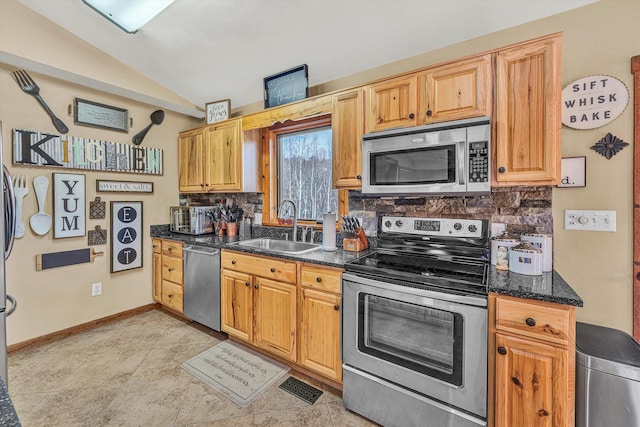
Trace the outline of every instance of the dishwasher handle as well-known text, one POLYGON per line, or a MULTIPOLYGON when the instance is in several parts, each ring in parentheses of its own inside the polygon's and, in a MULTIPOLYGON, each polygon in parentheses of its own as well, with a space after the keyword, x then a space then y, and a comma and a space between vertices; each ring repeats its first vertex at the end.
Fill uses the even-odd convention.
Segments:
POLYGON ((217 255, 220 253, 220 249, 207 247, 203 246, 197 246, 189 245, 191 246, 186 246, 182 248, 183 252, 188 252, 200 254, 204 255, 213 256, 217 255))

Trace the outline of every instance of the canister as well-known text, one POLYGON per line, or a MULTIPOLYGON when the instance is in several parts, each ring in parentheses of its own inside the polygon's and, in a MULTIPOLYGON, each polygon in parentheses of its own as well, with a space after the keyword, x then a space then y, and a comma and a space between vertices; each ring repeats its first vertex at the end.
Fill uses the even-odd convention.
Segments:
POLYGON ((532 243, 536 247, 542 250, 543 259, 542 264, 542 272, 548 272, 552 271, 553 267, 552 239, 552 236, 548 234, 538 233, 530 233, 528 234, 521 234, 521 241, 526 241, 532 243))
POLYGON ((522 242, 522 243, 509 249, 509 271, 525 275, 532 275, 534 276, 542 274, 542 250, 535 247, 529 242, 522 242))
POLYGON ((498 237, 491 239, 491 264, 496 266, 497 269, 508 270, 509 254, 509 248, 520 244, 519 240, 505 233, 498 237))

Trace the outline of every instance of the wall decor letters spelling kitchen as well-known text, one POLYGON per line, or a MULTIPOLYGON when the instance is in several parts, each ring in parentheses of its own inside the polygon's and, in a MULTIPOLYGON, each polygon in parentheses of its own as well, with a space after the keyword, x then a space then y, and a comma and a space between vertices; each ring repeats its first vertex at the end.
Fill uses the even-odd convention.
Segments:
POLYGON ((85 235, 86 216, 85 213, 85 175, 81 174, 53 173, 54 226, 54 238, 65 238, 81 236, 85 235))
POLYGON ((224 100, 216 101, 210 103, 206 103, 205 107, 206 109, 206 120, 207 124, 209 124, 229 119, 230 111, 230 102, 229 98, 224 100))
POLYGON ((307 98, 308 96, 308 66, 304 64, 264 78, 264 109, 307 98))
POLYGON ((629 91, 625 84, 615 77, 604 75, 594 75, 581 78, 568 84, 562 91, 562 122, 565 126, 576 129, 594 129, 605 125, 617 118, 626 108, 629 101, 629 91))
POLYGON ((561 181, 558 185, 559 188, 576 187, 586 187, 586 156, 580 157, 569 157, 561 159, 561 181))
POLYGON ((108 180, 96 180, 96 191, 101 192, 117 192, 140 193, 153 193, 154 189, 153 182, 122 181, 108 180))
POLYGON ((132 145, 108 142, 93 139, 51 134, 19 129, 14 129, 13 138, 13 163, 18 165, 59 167, 63 168, 102 171, 122 172, 144 174, 163 175, 163 149, 138 147, 132 145))
POLYGON ((129 123, 128 110, 78 98, 75 98, 74 105, 74 124, 95 127, 109 130, 113 130, 128 133, 129 127, 129 123))
POLYGON ((111 273, 142 267, 142 213, 142 201, 118 202, 111 201, 111 227, 112 231, 111 240, 111 273))
POLYGON ((608 132, 602 139, 592 146, 590 148, 605 157, 609 160, 620 151, 629 144, 608 132))

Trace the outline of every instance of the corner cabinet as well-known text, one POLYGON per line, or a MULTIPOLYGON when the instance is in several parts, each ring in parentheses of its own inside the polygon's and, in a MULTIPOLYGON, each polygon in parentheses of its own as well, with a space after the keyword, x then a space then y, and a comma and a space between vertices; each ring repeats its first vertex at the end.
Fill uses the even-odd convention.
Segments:
POLYGON ((179 191, 184 193, 221 192, 243 191, 242 160, 243 151, 242 138, 242 118, 228 120, 204 127, 180 133, 178 141, 179 191))
POLYGON ((492 331, 489 350, 489 360, 494 360, 495 376, 495 384, 494 419, 496 427, 528 426, 564 427, 574 424, 575 354, 575 308, 557 304, 526 300, 491 294, 489 302, 492 331))
POLYGON ((561 155, 561 35, 556 35, 498 51, 495 57, 496 84, 495 89, 495 112, 493 119, 495 126, 495 136, 493 145, 495 149, 495 169, 493 174, 496 186, 529 185, 554 185, 559 183, 561 155))
POLYGON ((364 91, 360 89, 332 96, 332 149, 333 153, 332 178, 332 187, 338 189, 357 189, 361 188, 362 159, 361 150, 362 135, 364 131, 364 91))

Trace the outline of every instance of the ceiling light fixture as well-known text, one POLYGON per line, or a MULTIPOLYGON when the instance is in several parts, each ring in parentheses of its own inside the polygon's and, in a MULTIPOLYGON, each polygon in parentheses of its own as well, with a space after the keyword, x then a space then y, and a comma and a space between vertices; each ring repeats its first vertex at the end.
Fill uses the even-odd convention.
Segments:
POLYGON ((133 34, 174 2, 174 0, 82 0, 85 4, 128 33, 133 34))

